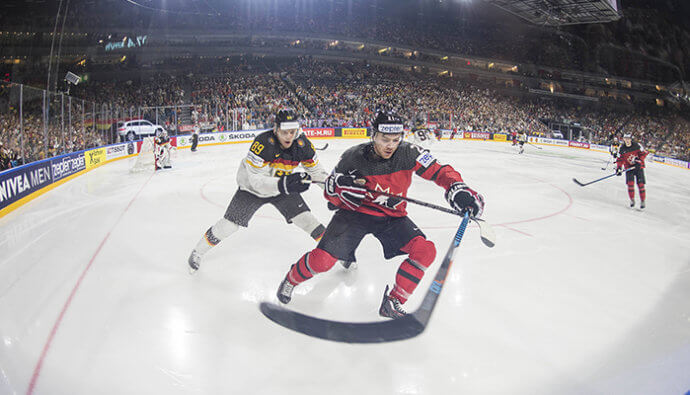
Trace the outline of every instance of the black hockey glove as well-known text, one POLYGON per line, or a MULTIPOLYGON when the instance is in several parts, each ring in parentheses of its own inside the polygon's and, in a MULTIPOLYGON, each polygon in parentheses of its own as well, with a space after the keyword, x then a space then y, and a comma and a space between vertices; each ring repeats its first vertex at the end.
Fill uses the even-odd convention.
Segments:
POLYGON ((468 209, 471 216, 477 218, 482 216, 484 205, 484 200, 483 196, 470 188, 463 182, 456 182, 450 186, 446 192, 445 197, 451 206, 456 210, 464 213, 468 209))
POLYGON ((354 170, 347 173, 349 174, 337 173, 332 173, 326 180, 325 192, 330 196, 336 197, 349 209, 355 211, 362 203, 365 197, 366 190, 363 185, 365 181, 364 176, 357 170, 354 170))
POLYGON ((621 176, 622 175, 622 171, 623 171, 622 167, 617 167, 616 170, 616 174, 617 176, 621 176))
POLYGON ((302 181, 311 180, 311 177, 307 173, 301 172, 296 172, 296 173, 285 175, 279 178, 278 183, 278 189, 281 194, 288 194, 301 193, 305 191, 309 188, 311 183, 302 181))

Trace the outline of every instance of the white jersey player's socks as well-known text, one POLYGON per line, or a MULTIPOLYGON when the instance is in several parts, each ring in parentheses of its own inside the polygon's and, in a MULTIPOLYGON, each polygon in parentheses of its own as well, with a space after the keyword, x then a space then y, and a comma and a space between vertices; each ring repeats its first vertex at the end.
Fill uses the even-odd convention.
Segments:
POLYGON ((207 252, 213 247, 239 229, 238 225, 222 217, 219 221, 210 228, 210 236, 208 230, 196 245, 195 249, 201 256, 207 252))

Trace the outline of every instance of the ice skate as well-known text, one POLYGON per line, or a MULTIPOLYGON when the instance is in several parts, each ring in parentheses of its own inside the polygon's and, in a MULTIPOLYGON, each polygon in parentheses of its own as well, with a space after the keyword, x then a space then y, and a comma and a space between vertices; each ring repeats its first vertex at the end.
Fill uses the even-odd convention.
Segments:
POLYGON ((194 250, 193 249, 188 259, 188 262, 190 274, 194 274, 199 268, 201 259, 201 255, 196 252, 198 251, 194 250))
POLYGON ((630 207, 633 208, 634 208, 635 204, 635 200, 633 199, 631 199, 630 202, 630 207))
POLYGON ((395 319, 404 317, 407 314, 402 307, 402 303, 396 298, 390 295, 388 291, 390 287, 387 285, 384 293, 382 302, 379 311, 379 316, 395 319))
POLYGON ((340 264, 347 270, 355 270, 357 267, 357 265, 355 261, 351 261, 339 260, 340 264))
POLYGON ((640 204, 640 209, 644 209, 646 206, 645 202, 643 199, 640 204))
POLYGON ((288 304, 291 300, 291 296, 294 289, 294 285, 290 283, 286 276, 281 283, 277 292, 277 296, 280 302, 284 304, 288 304))

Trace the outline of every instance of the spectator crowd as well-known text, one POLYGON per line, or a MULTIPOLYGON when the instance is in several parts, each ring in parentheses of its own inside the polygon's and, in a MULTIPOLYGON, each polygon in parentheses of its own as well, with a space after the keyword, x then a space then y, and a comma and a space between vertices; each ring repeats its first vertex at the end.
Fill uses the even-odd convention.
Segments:
MULTIPOLYGON (((365 62, 325 62, 306 57, 302 58, 229 64, 220 61, 215 67, 207 67, 206 73, 177 76, 162 74, 136 82, 106 82, 89 84, 77 92, 82 98, 67 101, 67 110, 61 96, 53 97, 49 103, 47 125, 41 100, 25 102, 21 124, 17 106, 10 103, 11 93, 0 94, 0 141, 5 167, 113 142, 118 138, 112 133, 117 121, 135 118, 142 107, 184 105, 194 109, 194 119, 220 130, 234 126, 238 129, 270 127, 277 108, 292 107, 304 117, 306 127, 368 127, 376 110, 384 108, 399 113, 410 125, 420 117, 442 128, 508 133, 523 130, 533 135, 552 136, 548 121, 579 123, 581 133, 571 138, 606 144, 614 133, 631 132, 645 147, 656 153, 686 160, 690 159, 690 136, 687 119, 671 111, 646 108, 627 111, 541 100, 527 95, 507 94, 490 87, 454 78, 417 73, 397 68, 372 65, 365 62), (98 103, 107 103, 108 108, 122 109, 105 117, 98 103)), ((176 128, 168 123, 165 127, 176 128)))

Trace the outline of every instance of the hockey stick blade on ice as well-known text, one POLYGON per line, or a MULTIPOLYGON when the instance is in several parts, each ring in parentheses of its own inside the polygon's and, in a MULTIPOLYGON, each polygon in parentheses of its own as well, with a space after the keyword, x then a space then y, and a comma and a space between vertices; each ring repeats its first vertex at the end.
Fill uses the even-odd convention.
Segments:
MULTIPOLYGON (((415 204, 462 217, 464 214, 458 211, 430 203, 407 197, 395 195, 387 192, 374 190, 367 188, 365 188, 367 192, 396 198, 415 204)), ((486 246, 491 248, 495 246, 496 237, 492 226, 484 220, 479 218, 471 217, 470 219, 476 222, 480 230, 480 239, 486 246)), ((307 182, 319 184, 326 184, 322 181, 305 180, 302 182, 307 182)))
POLYGON ((316 147, 313 149, 320 151, 322 151, 328 148, 329 144, 328 143, 324 143, 326 144, 322 147, 316 147))
POLYGON ((448 273, 453 263, 454 254, 461 241, 469 220, 469 215, 465 214, 461 223, 432 283, 424 297, 421 305, 416 311, 398 319, 383 321, 356 323, 322 319, 291 311, 272 303, 261 302, 260 310, 267 318, 284 327, 309 336, 337 342, 352 343, 383 343, 403 340, 412 338, 422 333, 426 328, 444 285, 448 273))
MULTIPOLYGON (((609 175, 608 175, 598 179, 585 183, 580 182, 580 181, 575 178, 572 179, 576 184, 582 187, 601 181, 617 175, 618 174, 614 173, 609 175)), ((632 167, 622 171, 621 175, 622 174, 632 170, 636 168, 632 167)))

